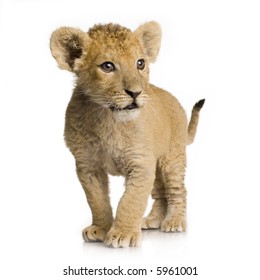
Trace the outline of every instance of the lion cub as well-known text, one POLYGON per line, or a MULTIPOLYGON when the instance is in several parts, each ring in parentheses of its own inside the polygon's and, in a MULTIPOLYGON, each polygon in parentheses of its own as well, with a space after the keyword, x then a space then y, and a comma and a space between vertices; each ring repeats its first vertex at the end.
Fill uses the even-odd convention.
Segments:
POLYGON ((184 185, 184 180, 186 161, 186 145, 193 142, 198 122, 199 112, 205 100, 198 101, 193 108, 191 119, 188 127, 185 112, 177 99, 167 92, 149 83, 149 64, 155 61, 160 48, 161 36, 161 28, 157 22, 149 22, 142 25, 133 32, 126 28, 116 24, 96 25, 86 33, 76 28, 62 27, 53 32, 50 42, 50 46, 52 54, 61 69, 65 69, 76 74, 76 84, 73 94, 66 111, 65 140, 68 147, 75 157, 77 174, 85 192, 93 217, 92 224, 83 230, 83 237, 85 241, 101 241, 113 247, 139 246, 141 239, 141 229, 160 228, 163 232, 185 231, 186 193, 184 185), (125 177, 125 191, 119 203, 115 218, 113 218, 109 197, 108 180, 108 173, 114 175, 121 175, 125 177), (150 193, 155 200, 151 211, 147 218, 142 219, 150 193))

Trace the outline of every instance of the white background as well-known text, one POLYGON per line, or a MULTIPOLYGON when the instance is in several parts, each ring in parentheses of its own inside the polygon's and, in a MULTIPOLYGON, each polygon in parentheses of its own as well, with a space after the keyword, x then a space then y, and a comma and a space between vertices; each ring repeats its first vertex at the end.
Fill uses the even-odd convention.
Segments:
MULTIPOLYGON (((259 147, 260 45, 260 9, 257 1, 221 1, 151 1, 107 1, 61 1, 0 0, 0 7, 0 142, 0 216, 0 279, 84 279, 84 277, 73 277, 63 276, 63 270, 66 266, 97 268, 105 267, 144 268, 155 270, 144 279, 159 279, 155 272, 157 266, 196 266, 199 274, 193 279, 260 279, 259 262, 260 210, 259 147), (133 29, 148 20, 156 20, 161 24, 163 32, 162 47, 156 64, 151 66, 151 82, 173 93, 181 101, 189 116, 193 104, 201 98, 206 98, 195 143, 188 147, 188 164, 186 182, 188 193, 188 229, 186 233, 168 234, 152 231, 144 232, 142 248, 110 249, 99 243, 85 244, 81 238, 81 230, 91 222, 90 212, 80 185, 76 177, 73 158, 65 146, 63 140, 64 113, 73 87, 73 76, 69 73, 59 70, 49 50, 49 38, 52 31, 62 25, 79 27, 86 31, 95 23, 115 22, 133 29)), ((123 178, 111 178, 111 195, 114 210, 123 190, 123 178)), ((135 275, 128 279, 140 279, 135 275)))

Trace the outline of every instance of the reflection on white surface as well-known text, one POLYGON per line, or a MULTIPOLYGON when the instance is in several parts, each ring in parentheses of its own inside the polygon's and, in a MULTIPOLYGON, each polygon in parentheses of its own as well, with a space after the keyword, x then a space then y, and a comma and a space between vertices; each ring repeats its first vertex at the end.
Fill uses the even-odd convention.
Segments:
POLYGON ((178 253, 180 257, 185 256, 185 252, 187 253, 185 249, 185 239, 187 242, 186 233, 164 233, 157 230, 143 230, 143 235, 142 246, 135 248, 120 248, 118 249, 110 248, 101 243, 83 243, 83 250, 87 255, 93 253, 99 255, 99 253, 104 256, 115 257, 121 258, 122 255, 128 258, 136 258, 141 260, 142 257, 146 256, 152 259, 159 257, 165 257, 165 255, 169 253, 170 248, 174 248, 175 252, 173 255, 178 253))

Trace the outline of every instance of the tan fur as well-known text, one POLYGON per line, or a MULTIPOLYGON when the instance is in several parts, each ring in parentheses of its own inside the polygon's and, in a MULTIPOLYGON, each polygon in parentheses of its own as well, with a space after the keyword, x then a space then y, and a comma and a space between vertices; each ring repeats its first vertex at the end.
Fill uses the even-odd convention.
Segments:
MULTIPOLYGON (((133 32, 126 28, 113 24, 95 26, 86 33, 78 29, 63 27, 53 32, 50 45, 52 53, 61 69, 65 69, 75 73, 77 78, 75 88, 66 113, 65 138, 66 143, 75 158, 78 177, 84 189, 93 217, 92 225, 83 230, 83 238, 87 241, 103 241, 108 245, 118 247, 139 246, 141 239, 141 228, 160 228, 164 232, 185 230, 186 192, 184 185, 184 180, 186 161, 186 144, 193 141, 198 120, 199 107, 194 106, 192 118, 188 131, 186 116, 184 111, 177 99, 167 92, 149 83, 149 63, 154 62, 159 51, 161 39, 161 28, 156 22, 149 22, 140 26, 137 30, 133 32), (108 189, 108 174, 125 176, 125 191, 119 203, 115 218, 113 218, 108 189), (146 218, 142 219, 147 203, 148 198, 151 193, 155 201, 151 212, 146 218), (116 67, 110 72, 106 72, 102 66, 104 62, 111 62, 116 67), (138 69, 137 64, 140 59, 144 59, 145 65, 144 69, 138 69), (130 104, 134 104, 137 108, 128 109, 130 104)), ((112 66, 106 63, 105 67, 112 66)))

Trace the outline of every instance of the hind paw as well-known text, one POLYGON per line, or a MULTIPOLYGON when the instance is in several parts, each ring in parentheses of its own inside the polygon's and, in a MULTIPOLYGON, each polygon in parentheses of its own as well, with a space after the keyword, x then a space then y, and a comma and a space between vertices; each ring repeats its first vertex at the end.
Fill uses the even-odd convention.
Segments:
POLYGON ((143 218, 142 225, 142 229, 156 229, 160 228, 162 220, 156 217, 148 217, 150 216, 143 218))
POLYGON ((100 241, 102 242, 104 241, 108 230, 105 229, 99 226, 92 225, 87 227, 82 231, 82 233, 83 239, 87 242, 93 241, 92 242, 96 241, 100 241))
POLYGON ((173 217, 169 218, 165 218, 161 225, 161 230, 165 232, 182 232, 186 230, 186 223, 185 218, 181 217, 173 217))

